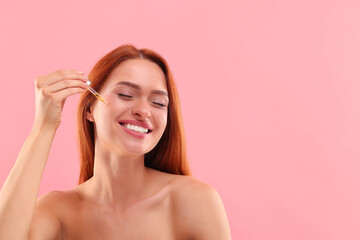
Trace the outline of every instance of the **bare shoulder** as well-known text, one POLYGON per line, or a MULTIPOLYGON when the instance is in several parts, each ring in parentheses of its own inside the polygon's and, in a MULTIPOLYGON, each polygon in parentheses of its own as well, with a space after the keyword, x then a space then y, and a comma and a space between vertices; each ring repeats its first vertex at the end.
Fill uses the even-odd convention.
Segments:
POLYGON ((50 205, 55 203, 56 202, 66 199, 69 195, 69 192, 71 191, 51 191, 41 196, 37 199, 37 203, 42 204, 50 205))
POLYGON ((37 207, 50 209, 56 213, 57 212, 61 209, 62 209, 67 205, 71 205, 75 203, 76 201, 80 196, 77 191, 72 190, 68 190, 70 191, 52 191, 43 195, 37 199, 37 204, 36 202, 37 207))
POLYGON ((202 182, 191 176, 178 176, 172 183, 172 198, 174 215, 176 216, 176 222, 180 228, 187 233, 188 238, 197 239, 231 239, 229 226, 225 210, 221 198, 216 189, 206 183, 202 182))
POLYGON ((213 187, 208 184, 196 179, 196 178, 189 176, 178 176, 172 183, 172 196, 174 203, 178 205, 179 208, 185 208, 185 207, 189 208, 196 207, 196 205, 211 204, 217 203, 222 205, 221 199, 217 191, 213 187))
POLYGON ((61 221, 59 216, 60 212, 59 204, 64 204, 64 200, 68 194, 65 192, 58 191, 54 191, 45 194, 37 199, 37 200, 32 220, 29 233, 29 239, 61 239, 61 221))
POLYGON ((214 189, 213 187, 206 183, 199 180, 192 176, 180 175, 176 175, 177 177, 176 181, 180 184, 187 188, 189 187, 193 188, 193 187, 205 189, 209 190, 214 189))
POLYGON ((58 218, 61 215, 60 212, 64 207, 65 206, 70 204, 74 202, 75 201, 73 200, 78 198, 78 194, 74 191, 72 190, 68 190, 70 191, 52 191, 45 194, 41 196, 37 199, 36 206, 36 210, 40 212, 46 211, 51 212, 49 211, 53 212, 58 218))

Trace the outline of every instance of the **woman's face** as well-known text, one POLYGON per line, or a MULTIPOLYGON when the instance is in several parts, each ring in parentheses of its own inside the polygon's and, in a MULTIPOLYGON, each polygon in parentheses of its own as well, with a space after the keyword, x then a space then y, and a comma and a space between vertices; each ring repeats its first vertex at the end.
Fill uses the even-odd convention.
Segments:
POLYGON ((97 100, 94 103, 90 108, 91 112, 87 114, 87 119, 94 122, 95 128, 95 140, 96 144, 100 144, 112 151, 121 153, 144 154, 152 150, 159 141, 165 129, 167 122, 168 105, 169 101, 167 91, 165 76, 162 70, 157 64, 145 59, 131 59, 123 62, 116 67, 110 74, 100 92, 100 95, 108 101, 107 105, 97 100))

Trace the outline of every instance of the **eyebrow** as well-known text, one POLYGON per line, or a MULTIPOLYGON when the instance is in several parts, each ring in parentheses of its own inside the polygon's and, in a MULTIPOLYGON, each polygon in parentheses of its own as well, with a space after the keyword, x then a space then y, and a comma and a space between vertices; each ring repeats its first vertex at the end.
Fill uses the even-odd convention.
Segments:
MULTIPOLYGON (((122 81, 115 84, 116 85, 123 85, 131 87, 137 90, 141 90, 141 87, 138 85, 134 83, 127 81, 122 81)), ((156 94, 163 95, 167 97, 168 97, 168 95, 165 91, 159 90, 152 90, 151 93, 156 94)))

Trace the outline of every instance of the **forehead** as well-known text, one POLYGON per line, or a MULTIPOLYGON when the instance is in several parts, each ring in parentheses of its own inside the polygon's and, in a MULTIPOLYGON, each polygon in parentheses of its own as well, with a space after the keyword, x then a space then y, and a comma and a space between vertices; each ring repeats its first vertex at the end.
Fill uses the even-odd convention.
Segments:
POLYGON ((155 63, 149 60, 145 59, 129 59, 121 63, 112 71, 107 80, 106 86, 117 84, 120 81, 129 81, 134 83, 144 88, 149 88, 153 89, 155 88, 159 90, 166 90, 166 83, 165 76, 161 68, 155 63))

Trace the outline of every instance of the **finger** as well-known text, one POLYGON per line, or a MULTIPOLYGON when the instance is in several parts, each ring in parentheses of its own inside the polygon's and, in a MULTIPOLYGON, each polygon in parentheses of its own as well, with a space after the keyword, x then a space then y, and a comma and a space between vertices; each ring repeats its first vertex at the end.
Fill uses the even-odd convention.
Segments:
POLYGON ((35 84, 38 89, 40 89, 53 84, 62 80, 69 79, 76 79, 85 82, 87 81, 87 78, 82 74, 74 72, 55 72, 44 76, 40 77, 35 80, 35 84))
POLYGON ((87 89, 88 85, 84 82, 81 80, 75 79, 71 79, 69 80, 65 80, 59 81, 51 85, 44 88, 44 92, 45 91, 49 93, 53 93, 61 91, 65 89, 70 88, 78 87, 84 89, 84 90, 87 89))
POLYGON ((84 74, 79 72, 80 71, 72 70, 60 70, 53 72, 49 77, 48 85, 49 83, 49 85, 62 80, 71 79, 78 79, 83 81, 86 82, 87 78, 84 74))
POLYGON ((68 98, 69 96, 77 94, 82 93, 85 91, 83 88, 75 87, 71 88, 67 88, 61 91, 59 91, 53 94, 54 99, 58 99, 62 101, 68 98))
POLYGON ((63 74, 74 73, 78 73, 82 75, 84 75, 84 72, 79 70, 58 70, 51 73, 54 74, 58 74, 65 73, 63 74))
POLYGON ((87 77, 83 76, 85 75, 76 70, 60 70, 53 72, 44 76, 38 77, 36 80, 36 85, 38 88, 42 88, 46 86, 50 85, 61 80, 70 79, 76 79, 81 80, 85 82, 87 81, 87 77))

